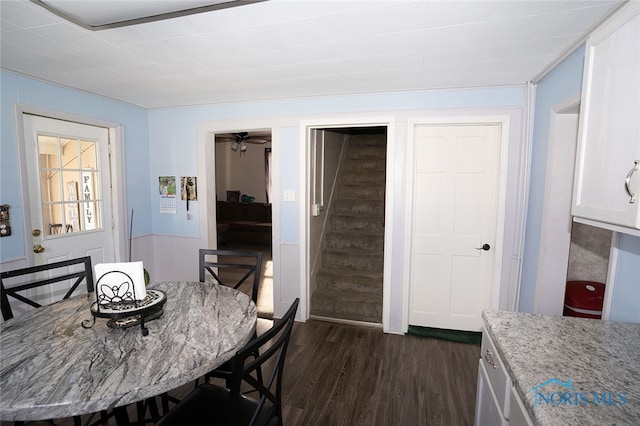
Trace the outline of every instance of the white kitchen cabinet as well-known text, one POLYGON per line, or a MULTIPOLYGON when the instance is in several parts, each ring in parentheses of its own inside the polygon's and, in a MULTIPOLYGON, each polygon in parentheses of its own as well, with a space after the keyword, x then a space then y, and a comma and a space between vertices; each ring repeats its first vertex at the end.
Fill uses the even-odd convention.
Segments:
POLYGON ((481 359, 479 365, 476 401, 475 426, 506 426, 509 424, 507 420, 502 414, 494 390, 491 386, 486 370, 481 359))
POLYGON ((575 217, 640 230, 640 2, 634 1, 625 5, 614 15, 594 31, 587 40, 584 71, 572 213, 575 217))
POLYGON ((514 386, 512 386, 511 391, 511 400, 510 409, 509 426, 533 426, 533 422, 528 414, 523 402, 520 398, 514 386))
POLYGON ((504 426, 508 425, 509 408, 511 401, 509 393, 512 387, 512 383, 495 347, 486 331, 483 335, 481 349, 481 357, 479 361, 478 379, 476 401, 475 426, 488 426, 499 425, 504 426))
POLYGON ((479 362, 478 378, 476 398, 475 426, 532 426, 533 423, 522 401, 519 397, 511 379, 498 352, 488 333, 484 331, 482 340, 481 355, 479 362))

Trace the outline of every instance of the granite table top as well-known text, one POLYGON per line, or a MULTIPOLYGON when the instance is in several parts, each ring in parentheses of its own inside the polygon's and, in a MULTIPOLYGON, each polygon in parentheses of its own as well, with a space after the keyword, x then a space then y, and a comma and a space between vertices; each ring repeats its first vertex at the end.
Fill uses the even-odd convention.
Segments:
POLYGON ((233 289, 210 283, 184 282, 158 282, 149 287, 164 291, 167 296, 163 316, 147 323, 149 334, 143 337, 139 326, 125 329, 109 328, 106 319, 98 318, 91 329, 81 327, 82 320, 92 319, 89 306, 96 299, 94 294, 79 296, 27 312, 0 325, 0 420, 36 420, 65 417, 107 410, 151 397, 176 388, 200 377, 232 358, 234 354, 250 340, 255 329, 257 314, 256 308, 250 297, 233 289))
POLYGON ((534 423, 538 425, 640 425, 640 324, 526 313, 494 311, 484 311, 483 316, 487 331, 494 342, 517 391, 534 423))

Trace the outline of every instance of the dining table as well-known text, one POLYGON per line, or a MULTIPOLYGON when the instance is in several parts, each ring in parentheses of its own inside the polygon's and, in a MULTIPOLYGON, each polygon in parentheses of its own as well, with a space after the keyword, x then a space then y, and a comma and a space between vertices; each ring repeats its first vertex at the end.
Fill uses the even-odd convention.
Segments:
POLYGON ((239 291, 218 284, 183 281, 152 282, 148 288, 158 290, 166 295, 162 316, 146 323, 148 334, 143 336, 140 327, 118 328, 108 324, 108 319, 98 317, 89 329, 81 326, 94 318, 90 307, 96 302, 94 293, 77 296, 35 309, 2 323, 0 327, 0 421, 23 421, 53 419, 107 411, 163 394, 199 378, 232 358, 254 335, 258 311, 249 296, 239 291))

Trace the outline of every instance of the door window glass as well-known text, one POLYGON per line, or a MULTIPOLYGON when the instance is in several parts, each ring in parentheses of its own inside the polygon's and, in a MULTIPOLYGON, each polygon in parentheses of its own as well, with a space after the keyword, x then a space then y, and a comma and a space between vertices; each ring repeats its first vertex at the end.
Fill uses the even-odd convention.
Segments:
POLYGON ((100 191, 99 172, 97 141, 77 139, 52 135, 38 134, 38 148, 43 226, 45 236, 49 236, 102 229, 101 210, 102 203, 100 191))

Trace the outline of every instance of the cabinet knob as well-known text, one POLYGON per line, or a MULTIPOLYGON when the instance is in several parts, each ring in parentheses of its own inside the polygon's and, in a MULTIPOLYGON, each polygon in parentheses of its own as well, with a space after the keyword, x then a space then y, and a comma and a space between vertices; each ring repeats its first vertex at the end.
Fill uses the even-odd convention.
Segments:
POLYGON ((630 184, 631 178, 635 171, 639 170, 640 160, 635 160, 634 162, 634 166, 627 174, 625 180, 625 189, 627 193, 630 198, 629 203, 633 204, 636 200, 636 194, 631 192, 630 188, 630 184))

